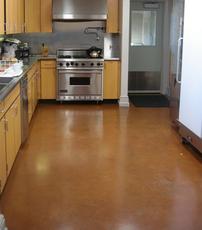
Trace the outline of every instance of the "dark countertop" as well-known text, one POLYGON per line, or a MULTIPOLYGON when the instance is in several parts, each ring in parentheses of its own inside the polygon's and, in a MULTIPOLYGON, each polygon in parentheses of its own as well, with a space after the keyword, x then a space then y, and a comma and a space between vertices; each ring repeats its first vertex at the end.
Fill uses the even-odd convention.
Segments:
POLYGON ((20 81, 30 69, 33 65, 34 64, 39 60, 41 59, 37 57, 31 57, 27 59, 24 62, 23 68, 23 72, 20 76, 16 77, 15 77, 1 90, 0 91, 0 101, 3 101, 6 97, 20 81))

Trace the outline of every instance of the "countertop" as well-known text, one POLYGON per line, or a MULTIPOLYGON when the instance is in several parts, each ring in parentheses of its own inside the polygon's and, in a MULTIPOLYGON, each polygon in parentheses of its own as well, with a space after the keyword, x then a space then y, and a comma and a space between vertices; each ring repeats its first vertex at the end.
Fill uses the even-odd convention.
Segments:
POLYGON ((104 60, 107 61, 119 61, 122 60, 118 57, 105 57, 104 60))
POLYGON ((28 59, 24 61, 23 69, 23 73, 20 76, 16 77, 13 78, 0 92, 0 102, 4 100, 6 97, 12 90, 20 81, 30 69, 33 65, 34 64, 39 60, 40 60, 40 58, 35 56, 36 57, 31 57, 28 59))

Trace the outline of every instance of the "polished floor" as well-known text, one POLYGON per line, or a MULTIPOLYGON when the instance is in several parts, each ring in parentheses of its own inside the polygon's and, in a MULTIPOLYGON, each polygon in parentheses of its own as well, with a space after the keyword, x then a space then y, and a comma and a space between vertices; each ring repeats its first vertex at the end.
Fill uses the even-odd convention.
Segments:
POLYGON ((9 230, 154 230, 202 230, 202 166, 200 157, 187 147, 182 145, 179 137, 171 127, 169 117, 169 112, 168 108, 153 109, 136 108, 132 106, 128 109, 124 108, 120 109, 117 105, 52 105, 40 104, 32 121, 29 139, 19 153, 0 201, 0 205, 5 216, 9 230))

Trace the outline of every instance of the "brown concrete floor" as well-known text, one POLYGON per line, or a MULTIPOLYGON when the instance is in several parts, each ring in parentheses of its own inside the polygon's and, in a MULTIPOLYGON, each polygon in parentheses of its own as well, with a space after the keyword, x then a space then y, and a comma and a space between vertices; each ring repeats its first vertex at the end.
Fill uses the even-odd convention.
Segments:
POLYGON ((40 105, 32 121, 29 140, 21 150, 16 161, 1 199, 0 204, 5 215, 9 230, 148 230, 193 230, 202 229, 202 167, 200 159, 188 149, 180 143, 180 139, 170 125, 169 109, 137 109, 133 107, 129 109, 120 109, 115 105, 40 105))

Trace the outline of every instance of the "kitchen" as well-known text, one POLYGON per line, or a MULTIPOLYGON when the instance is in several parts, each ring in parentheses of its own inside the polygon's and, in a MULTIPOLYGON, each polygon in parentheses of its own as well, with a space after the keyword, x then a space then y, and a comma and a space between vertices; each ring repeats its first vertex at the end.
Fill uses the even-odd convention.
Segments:
MULTIPOLYGON (((16 39, 29 44, 31 56, 24 60, 23 73, 25 82, 19 81, 20 77, 12 79, 4 77, 0 78, 2 85, 9 84, 0 94, 0 118, 1 188, 2 192, 0 204, 0 209, 5 217, 8 229, 147 229, 177 229, 201 229, 200 217, 201 187, 201 163, 200 156, 188 145, 182 145, 180 136, 172 127, 168 108, 137 108, 129 104, 128 93, 128 78, 130 19, 130 1, 116 1, 108 0, 104 14, 91 14, 92 18, 87 18, 79 13, 74 21, 71 14, 56 14, 52 14, 52 1, 31 0, 27 1, 20 0, 14 1, 1 1, 7 7, 0 7, 5 16, 6 23, 4 39, 16 39), (82 94, 70 95, 66 94, 72 88, 63 88, 67 81, 72 81, 66 78, 68 70, 72 75, 79 74, 84 75, 90 71, 93 77, 103 76, 102 92, 88 91, 81 89, 82 94), (57 78, 60 71, 65 80, 60 84, 57 78), (23 93, 23 83, 28 89, 23 93), (104 54, 99 56, 100 50, 104 50, 104 54), (91 52, 96 58, 90 57, 91 52)), ((71 77, 75 85, 89 85, 88 76, 78 82, 71 77)), ((184 140, 191 142, 190 134, 186 134, 184 140)), ((83 10, 89 10, 89 3, 87 7, 83 6, 83 10)), ((19 68, 20 62, 15 64, 15 68, 19 68)), ((99 88, 95 82, 94 89, 99 88)), ((4 35, 4 26, 1 22, 2 28, 4 35)), ((8 64, 3 60, 4 67, 8 64)))

